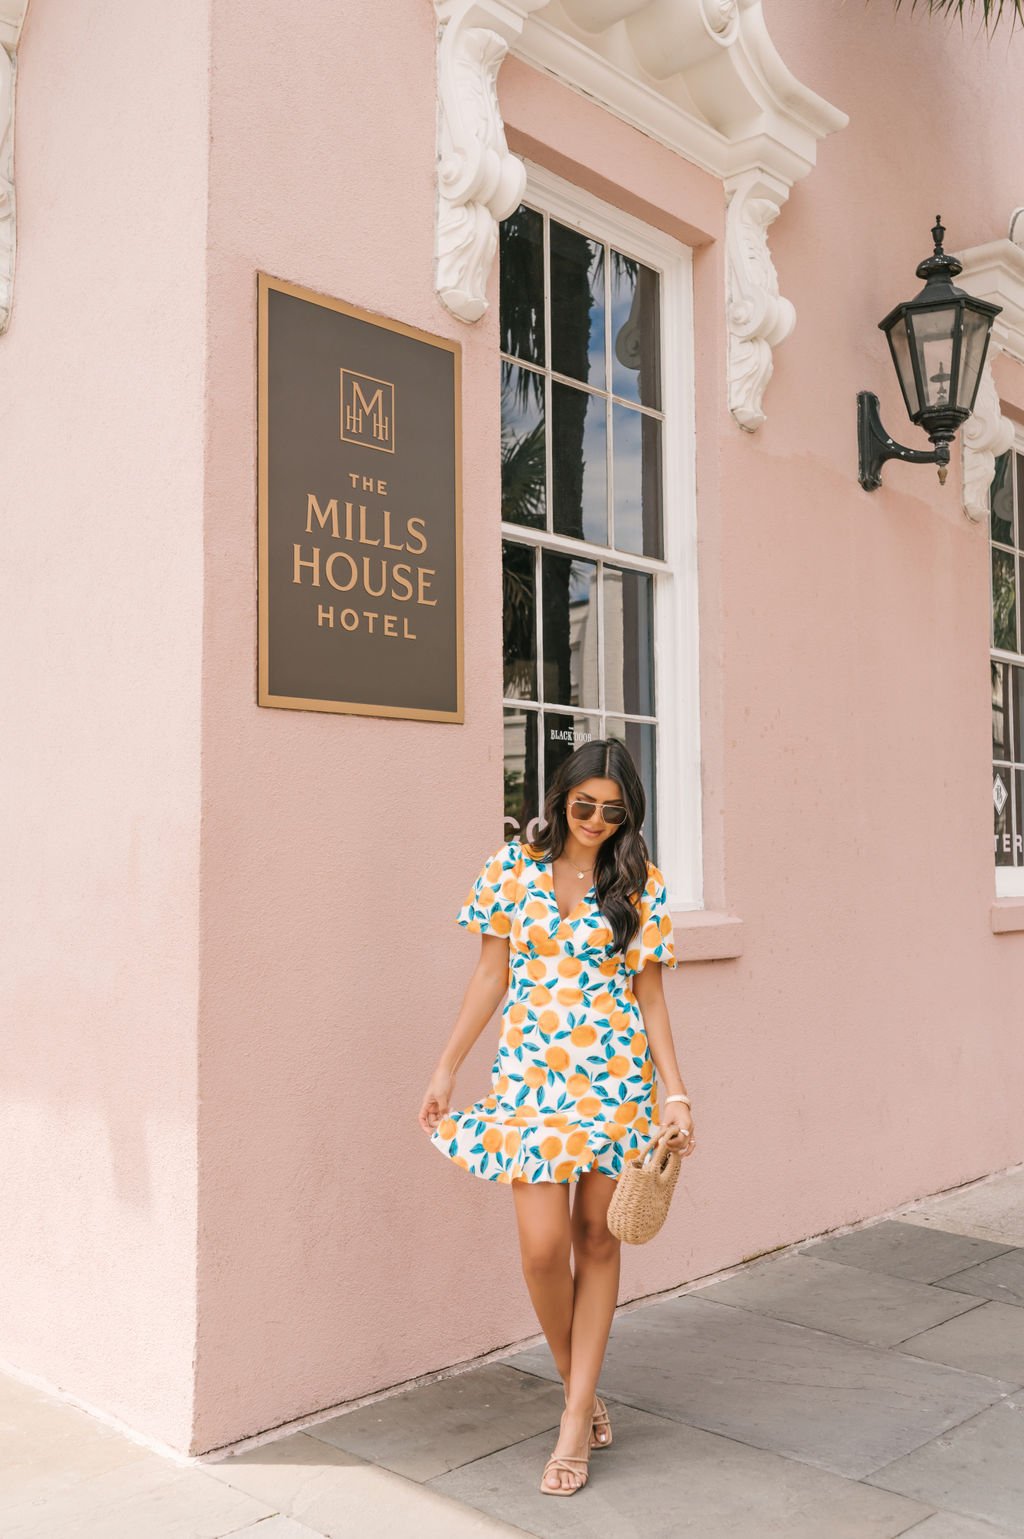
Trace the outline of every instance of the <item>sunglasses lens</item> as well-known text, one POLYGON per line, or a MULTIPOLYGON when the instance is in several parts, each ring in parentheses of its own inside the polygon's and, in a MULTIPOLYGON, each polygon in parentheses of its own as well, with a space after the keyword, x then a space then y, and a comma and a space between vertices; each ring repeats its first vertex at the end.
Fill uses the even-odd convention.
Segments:
MULTIPOLYGON (((576 798, 571 804, 571 809, 575 816, 582 821, 587 821, 592 817, 596 809, 596 803, 576 798)), ((620 807, 602 806, 602 815, 605 823, 612 826, 618 826, 624 822, 626 815, 625 808, 620 807)))

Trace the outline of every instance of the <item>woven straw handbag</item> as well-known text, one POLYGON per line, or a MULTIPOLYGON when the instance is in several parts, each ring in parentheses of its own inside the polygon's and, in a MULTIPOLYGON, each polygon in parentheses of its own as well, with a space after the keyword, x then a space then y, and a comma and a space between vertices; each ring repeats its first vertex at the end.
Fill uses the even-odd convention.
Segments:
POLYGON ((656 1235, 665 1221, 673 1191, 678 1180, 682 1159, 680 1152, 666 1147, 667 1141, 677 1130, 674 1123, 660 1129, 651 1140, 624 1163, 608 1208, 607 1223, 609 1230, 621 1240, 633 1244, 645 1243, 656 1235))

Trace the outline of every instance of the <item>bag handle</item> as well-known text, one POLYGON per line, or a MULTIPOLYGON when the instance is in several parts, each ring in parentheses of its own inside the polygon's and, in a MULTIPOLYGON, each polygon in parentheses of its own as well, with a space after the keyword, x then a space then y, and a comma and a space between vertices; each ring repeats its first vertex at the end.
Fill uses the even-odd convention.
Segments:
POLYGON ((679 1152, 667 1149, 667 1142, 674 1134, 676 1124, 668 1124, 661 1128, 638 1153, 641 1165, 646 1165, 650 1156, 651 1163, 660 1166, 662 1162, 661 1157, 663 1153, 673 1154, 679 1152))

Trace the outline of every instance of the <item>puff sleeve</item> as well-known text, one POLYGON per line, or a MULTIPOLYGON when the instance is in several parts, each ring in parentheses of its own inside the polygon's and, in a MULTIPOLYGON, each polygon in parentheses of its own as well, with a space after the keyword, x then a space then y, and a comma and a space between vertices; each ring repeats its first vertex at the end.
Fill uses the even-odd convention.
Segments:
POLYGON ((661 870, 649 863, 647 885, 640 896, 639 917, 639 930, 627 950, 625 959, 627 973, 638 974, 648 960, 654 960, 671 969, 679 965, 675 949, 673 928, 668 906, 667 888, 661 870))
POLYGON ((520 870, 520 853, 518 841, 513 840, 505 843, 485 861, 456 916, 456 922, 463 927, 476 932, 508 938, 511 932, 513 916, 521 893, 520 870))

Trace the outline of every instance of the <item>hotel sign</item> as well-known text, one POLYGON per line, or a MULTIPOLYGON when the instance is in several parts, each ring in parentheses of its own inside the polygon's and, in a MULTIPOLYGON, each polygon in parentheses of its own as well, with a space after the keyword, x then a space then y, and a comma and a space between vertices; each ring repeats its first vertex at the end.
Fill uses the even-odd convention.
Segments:
POLYGON ((462 722, 463 704, 460 446, 460 345, 259 272, 258 277, 258 704, 266 706, 462 722))

